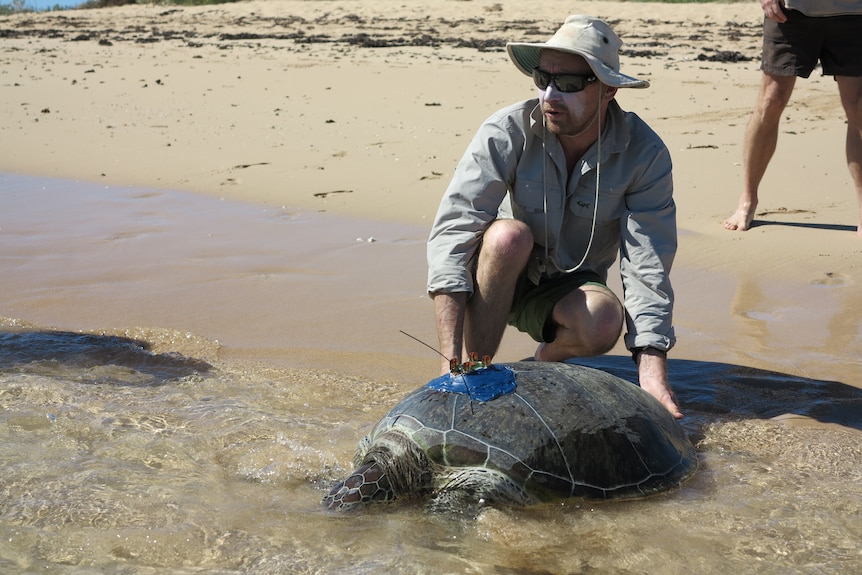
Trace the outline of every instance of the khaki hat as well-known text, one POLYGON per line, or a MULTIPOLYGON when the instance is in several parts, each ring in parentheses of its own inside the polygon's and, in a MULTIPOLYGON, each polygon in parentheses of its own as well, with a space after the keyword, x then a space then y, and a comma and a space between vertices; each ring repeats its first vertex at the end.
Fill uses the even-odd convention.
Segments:
POLYGON ((585 59, 599 80, 606 85, 619 88, 647 88, 650 82, 619 73, 619 48, 623 43, 605 22, 592 16, 580 15, 573 15, 568 17, 559 30, 546 43, 527 43, 511 42, 507 44, 508 54, 518 69, 532 77, 533 69, 539 66, 541 51, 547 49, 580 55, 585 59))

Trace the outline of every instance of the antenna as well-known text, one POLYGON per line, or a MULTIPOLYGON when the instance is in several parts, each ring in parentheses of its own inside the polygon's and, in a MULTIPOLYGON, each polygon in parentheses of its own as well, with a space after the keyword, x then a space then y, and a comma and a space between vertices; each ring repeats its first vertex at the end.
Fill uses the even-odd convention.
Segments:
POLYGON ((432 346, 400 329, 399 332, 405 335, 418 342, 426 347, 430 349, 445 359, 450 360, 450 358, 448 358, 441 352, 432 346))

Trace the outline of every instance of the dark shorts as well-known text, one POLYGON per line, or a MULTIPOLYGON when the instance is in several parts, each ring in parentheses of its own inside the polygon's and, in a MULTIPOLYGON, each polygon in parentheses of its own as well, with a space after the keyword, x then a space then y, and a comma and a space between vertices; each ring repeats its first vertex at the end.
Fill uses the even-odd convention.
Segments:
POLYGON ((537 342, 550 342, 554 340, 557 327, 552 317, 553 308, 565 296, 584 285, 595 285, 607 288, 601 277, 596 273, 589 271, 582 271, 548 280, 544 280, 537 286, 530 281, 523 275, 519 278, 515 291, 512 308, 508 317, 508 323, 519 330, 528 334, 537 342))
POLYGON ((788 21, 781 23, 765 18, 763 28, 764 34, 761 70, 767 73, 779 76, 794 76, 808 78, 819 60, 822 66, 824 75, 835 76, 862 76, 862 15, 847 15, 820 17, 809 17, 797 11, 784 9, 788 21))

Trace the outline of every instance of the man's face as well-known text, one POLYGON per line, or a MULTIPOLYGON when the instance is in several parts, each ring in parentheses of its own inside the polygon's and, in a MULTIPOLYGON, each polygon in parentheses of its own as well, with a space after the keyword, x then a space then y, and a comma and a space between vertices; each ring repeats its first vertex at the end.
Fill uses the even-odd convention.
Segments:
MULTIPOLYGON (((603 113, 615 90, 610 91, 597 80, 590 82, 582 91, 563 93, 551 82, 544 91, 539 88, 539 97, 547 129, 559 137, 584 135, 594 125, 599 113, 603 113)), ((543 50, 539 67, 542 71, 552 74, 567 74, 592 75, 592 71, 585 59, 578 55, 550 50, 543 50)), ((598 132, 592 135, 597 137, 598 132)))

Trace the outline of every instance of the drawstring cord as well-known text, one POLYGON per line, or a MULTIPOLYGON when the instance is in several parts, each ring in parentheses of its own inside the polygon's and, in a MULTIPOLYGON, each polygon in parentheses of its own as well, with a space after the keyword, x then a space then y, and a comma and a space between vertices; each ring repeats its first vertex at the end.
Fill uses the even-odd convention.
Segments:
POLYGON ((601 100, 600 98, 596 114, 596 119, 598 126, 596 182, 595 187, 595 200, 589 241, 581 261, 573 267, 568 269, 562 269, 550 255, 549 249, 548 218, 548 207, 546 179, 547 156, 545 146, 547 135, 544 112, 542 116, 543 132, 543 200, 544 222, 544 233, 545 237, 544 246, 545 257, 538 270, 543 274, 546 268, 545 262, 549 262, 559 271, 566 274, 576 271, 584 264, 592 245, 595 234, 599 196, 601 169, 601 144, 602 136, 601 113, 601 100))

